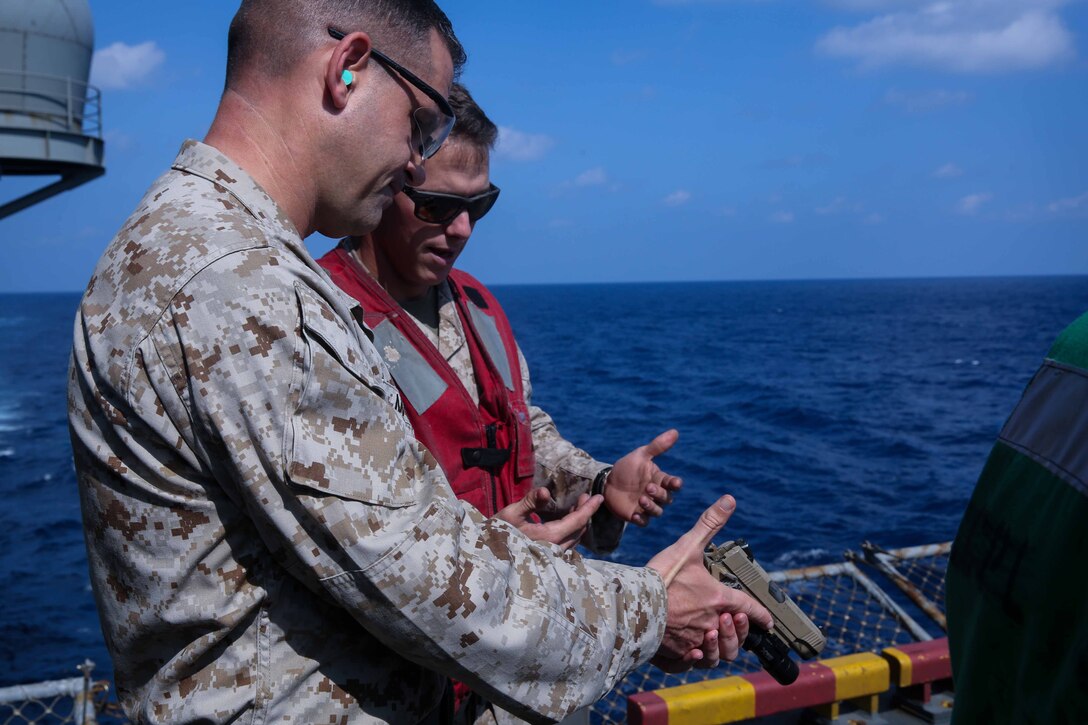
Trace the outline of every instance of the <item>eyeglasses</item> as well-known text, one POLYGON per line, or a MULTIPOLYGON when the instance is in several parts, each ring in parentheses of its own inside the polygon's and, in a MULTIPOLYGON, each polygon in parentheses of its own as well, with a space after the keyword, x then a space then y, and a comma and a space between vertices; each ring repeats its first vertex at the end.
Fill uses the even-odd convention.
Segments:
MULTIPOLYGON (((437 110, 421 107, 413 110, 413 120, 415 125, 414 142, 423 160, 433 156, 441 147, 453 128, 456 119, 455 114, 447 99, 440 93, 406 68, 371 46, 371 54, 376 60, 397 73, 406 81, 414 86, 437 104, 437 110)), ((330 26, 327 33, 336 40, 342 40, 347 34, 330 26)))
POLYGON ((445 193, 425 191, 413 187, 405 186, 402 191, 413 201, 415 208, 414 213, 417 218, 428 223, 445 225, 457 218, 464 211, 468 211, 470 223, 474 223, 488 213, 494 205, 501 190, 492 183, 487 191, 468 197, 445 193))

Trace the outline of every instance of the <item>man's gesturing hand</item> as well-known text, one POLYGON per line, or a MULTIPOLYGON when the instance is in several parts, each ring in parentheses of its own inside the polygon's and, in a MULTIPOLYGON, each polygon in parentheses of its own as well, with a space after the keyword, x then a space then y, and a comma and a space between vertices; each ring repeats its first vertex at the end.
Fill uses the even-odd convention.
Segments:
POLYGON ((706 571, 703 562, 703 553, 706 546, 723 527, 735 509, 736 501, 726 494, 703 513, 692 529, 652 559, 647 565, 660 573, 668 590, 668 608, 665 635, 654 661, 656 665, 667 671, 682 671, 693 666, 714 667, 721 658, 730 661, 736 657, 740 646, 747 636, 750 620, 769 630, 774 624, 770 613, 747 594, 727 587, 706 571))
POLYGON ((517 527, 525 536, 535 541, 547 541, 568 550, 580 541, 588 526, 593 515, 603 502, 603 497, 582 494, 574 508, 561 518, 544 523, 534 520, 533 515, 547 510, 552 502, 551 494, 548 489, 541 487, 531 489, 522 500, 509 505, 496 513, 495 517, 503 520, 517 527))
POLYGON ((669 450, 677 440, 680 434, 675 430, 669 430, 659 435, 647 445, 638 447, 616 462, 609 474, 604 492, 606 505, 613 514, 626 521, 645 527, 650 518, 661 515, 664 506, 671 502, 673 492, 679 490, 682 482, 680 478, 661 471, 653 459, 669 450))

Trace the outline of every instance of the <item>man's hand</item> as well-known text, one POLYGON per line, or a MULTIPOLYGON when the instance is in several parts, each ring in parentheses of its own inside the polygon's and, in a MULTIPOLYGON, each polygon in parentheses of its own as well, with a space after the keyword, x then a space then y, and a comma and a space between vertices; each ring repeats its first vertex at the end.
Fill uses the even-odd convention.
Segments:
POLYGON ((551 494, 547 488, 532 488, 523 499, 496 512, 495 517, 514 525, 522 534, 535 541, 547 541, 568 550, 580 541, 586 530, 592 517, 605 499, 600 495, 592 496, 582 494, 574 508, 561 518, 543 524, 533 520, 533 515, 547 510, 552 502, 551 494))
POLYGON ((604 490, 605 504, 614 515, 626 521, 642 526, 648 525, 649 518, 661 515, 664 506, 671 502, 673 493, 681 487, 681 478, 663 473, 652 459, 666 452, 678 441, 679 433, 675 430, 669 430, 659 435, 649 444, 635 449, 616 462, 608 476, 607 483, 604 490))
POLYGON ((647 565, 660 573, 668 590, 668 607, 665 636, 653 663, 668 672, 678 672, 694 667, 715 667, 721 659, 728 661, 735 659, 748 633, 750 620, 769 630, 773 625, 773 618, 765 608, 748 595, 725 586, 706 571, 703 562, 703 550, 728 520, 736 506, 735 500, 726 494, 702 514, 693 528, 674 543, 653 558, 647 565))

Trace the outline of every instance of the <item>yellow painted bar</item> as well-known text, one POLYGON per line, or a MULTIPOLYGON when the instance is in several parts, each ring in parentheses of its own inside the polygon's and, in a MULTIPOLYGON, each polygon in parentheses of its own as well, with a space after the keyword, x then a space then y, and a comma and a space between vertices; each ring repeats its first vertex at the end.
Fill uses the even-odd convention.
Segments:
POLYGON ((892 674, 898 674, 896 685, 902 687, 913 685, 912 675, 913 663, 911 657, 904 652, 894 647, 889 647, 882 650, 883 654, 894 659, 898 666, 892 670, 898 670, 892 674))
POLYGON ((655 693, 664 700, 668 709, 668 725, 703 725, 707 723, 731 723, 755 717, 755 687, 740 675, 695 683, 659 690, 655 693))
MULTIPOLYGON (((705 725, 709 723, 732 723, 756 717, 757 693, 755 685, 744 676, 733 676, 721 679, 694 683, 658 690, 654 694, 664 702, 668 713, 668 725, 705 725)), ((820 669, 826 673, 829 669, 834 678, 834 700, 823 703, 823 708, 832 718, 837 717, 839 701, 853 700, 883 693, 889 689, 891 667, 885 658, 872 653, 860 653, 819 661, 820 669)), ((816 705, 811 703, 798 703, 799 707, 816 705)), ((766 698, 770 693, 765 689, 761 696, 766 698)), ((766 678, 773 688, 779 688, 766 678)))
POLYGON ((890 681, 890 667, 888 661, 878 655, 871 653, 861 653, 820 661, 824 665, 835 672, 835 686, 836 700, 845 700, 883 692, 889 689, 890 681))

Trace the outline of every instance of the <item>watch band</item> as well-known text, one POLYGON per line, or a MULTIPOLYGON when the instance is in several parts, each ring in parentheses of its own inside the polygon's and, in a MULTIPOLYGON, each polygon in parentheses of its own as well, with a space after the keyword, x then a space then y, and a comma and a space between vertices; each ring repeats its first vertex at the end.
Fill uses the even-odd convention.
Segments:
POLYGON ((607 481, 609 475, 613 469, 613 467, 609 466, 602 469, 595 477, 591 489, 591 495, 603 494, 607 481))

